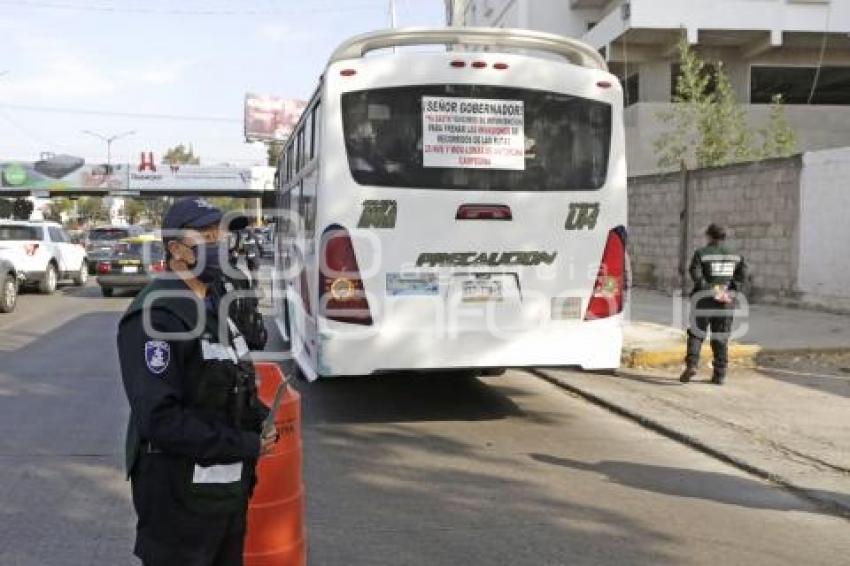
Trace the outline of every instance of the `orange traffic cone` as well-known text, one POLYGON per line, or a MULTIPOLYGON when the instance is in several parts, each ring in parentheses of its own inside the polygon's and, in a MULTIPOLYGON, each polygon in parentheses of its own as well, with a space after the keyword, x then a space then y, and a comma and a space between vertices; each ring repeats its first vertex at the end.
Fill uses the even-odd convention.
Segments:
MULTIPOLYGON (((306 566, 306 556, 304 517, 304 493, 301 470, 300 395, 294 389, 288 387, 274 419, 280 437, 271 453, 260 458, 257 467, 257 484, 249 504, 244 555, 244 566, 306 566)), ((271 404, 278 385, 283 379, 283 374, 278 365, 273 363, 255 363, 259 381, 259 396, 267 406, 271 404)))

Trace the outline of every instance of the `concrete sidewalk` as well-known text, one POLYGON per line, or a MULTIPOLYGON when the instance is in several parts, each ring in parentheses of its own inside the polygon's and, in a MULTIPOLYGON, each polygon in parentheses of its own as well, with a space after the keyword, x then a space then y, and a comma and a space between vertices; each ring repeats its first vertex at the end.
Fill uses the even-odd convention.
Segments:
MULTIPOLYGON (((748 306, 747 314, 736 317, 733 331, 735 335, 730 348, 730 360, 737 365, 752 365, 759 355, 802 354, 817 352, 850 353, 850 316, 776 306, 755 304, 748 306)), ((660 367, 683 364, 685 351, 685 331, 689 320, 688 301, 677 295, 672 296, 642 289, 633 289, 627 307, 622 366, 627 368, 660 367)), ((703 349, 703 361, 707 362, 711 356, 707 340, 703 349)))
POLYGON ((537 374, 570 391, 666 435, 758 476, 785 486, 837 513, 850 519, 850 376, 805 373, 802 380, 792 380, 781 368, 773 369, 740 369, 730 372, 726 384, 720 388, 707 382, 710 373, 707 369, 691 385, 680 384, 674 370, 624 370, 613 376, 558 370, 541 370, 537 374), (819 380, 825 382, 823 387, 816 386, 819 380))
POLYGON ((720 387, 707 383, 711 371, 704 365, 695 381, 686 385, 678 382, 678 374, 683 364, 685 312, 679 298, 639 290, 633 292, 630 319, 625 328, 624 369, 612 376, 572 371, 540 370, 536 374, 574 393, 753 474, 785 486, 840 515, 850 518, 850 316, 759 305, 751 306, 748 330, 731 349, 737 365, 731 368, 725 385, 720 387))

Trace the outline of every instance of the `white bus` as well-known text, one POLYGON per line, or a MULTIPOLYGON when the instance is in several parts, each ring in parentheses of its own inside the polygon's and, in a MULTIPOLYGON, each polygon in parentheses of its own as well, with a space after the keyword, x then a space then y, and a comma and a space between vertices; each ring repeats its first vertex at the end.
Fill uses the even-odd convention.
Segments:
POLYGON ((523 30, 452 28, 388 30, 354 37, 334 51, 318 87, 284 149, 277 171, 277 205, 297 218, 277 223, 276 277, 272 289, 282 334, 290 340, 293 357, 306 377, 361 375, 409 370, 472 369, 495 374, 508 367, 577 366, 592 370, 619 367, 625 280, 626 174, 621 86, 600 55, 589 46, 561 36, 523 30), (444 45, 446 50, 398 49, 416 45, 444 45))

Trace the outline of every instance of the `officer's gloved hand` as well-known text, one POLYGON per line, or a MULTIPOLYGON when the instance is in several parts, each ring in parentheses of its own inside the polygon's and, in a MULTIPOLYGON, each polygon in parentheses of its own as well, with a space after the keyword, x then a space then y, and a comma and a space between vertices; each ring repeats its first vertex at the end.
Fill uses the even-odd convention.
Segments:
POLYGON ((275 428, 274 430, 262 435, 261 438, 261 446, 260 455, 263 456, 268 454, 272 452, 276 443, 279 439, 279 434, 275 428))

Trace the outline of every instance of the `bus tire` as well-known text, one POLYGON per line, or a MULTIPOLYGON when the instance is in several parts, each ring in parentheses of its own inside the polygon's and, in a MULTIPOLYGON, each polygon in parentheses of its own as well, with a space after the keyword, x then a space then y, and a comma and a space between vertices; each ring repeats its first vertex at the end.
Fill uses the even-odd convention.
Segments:
POLYGON ((503 376, 506 372, 507 368, 488 368, 481 371, 481 375, 487 377, 503 376))

